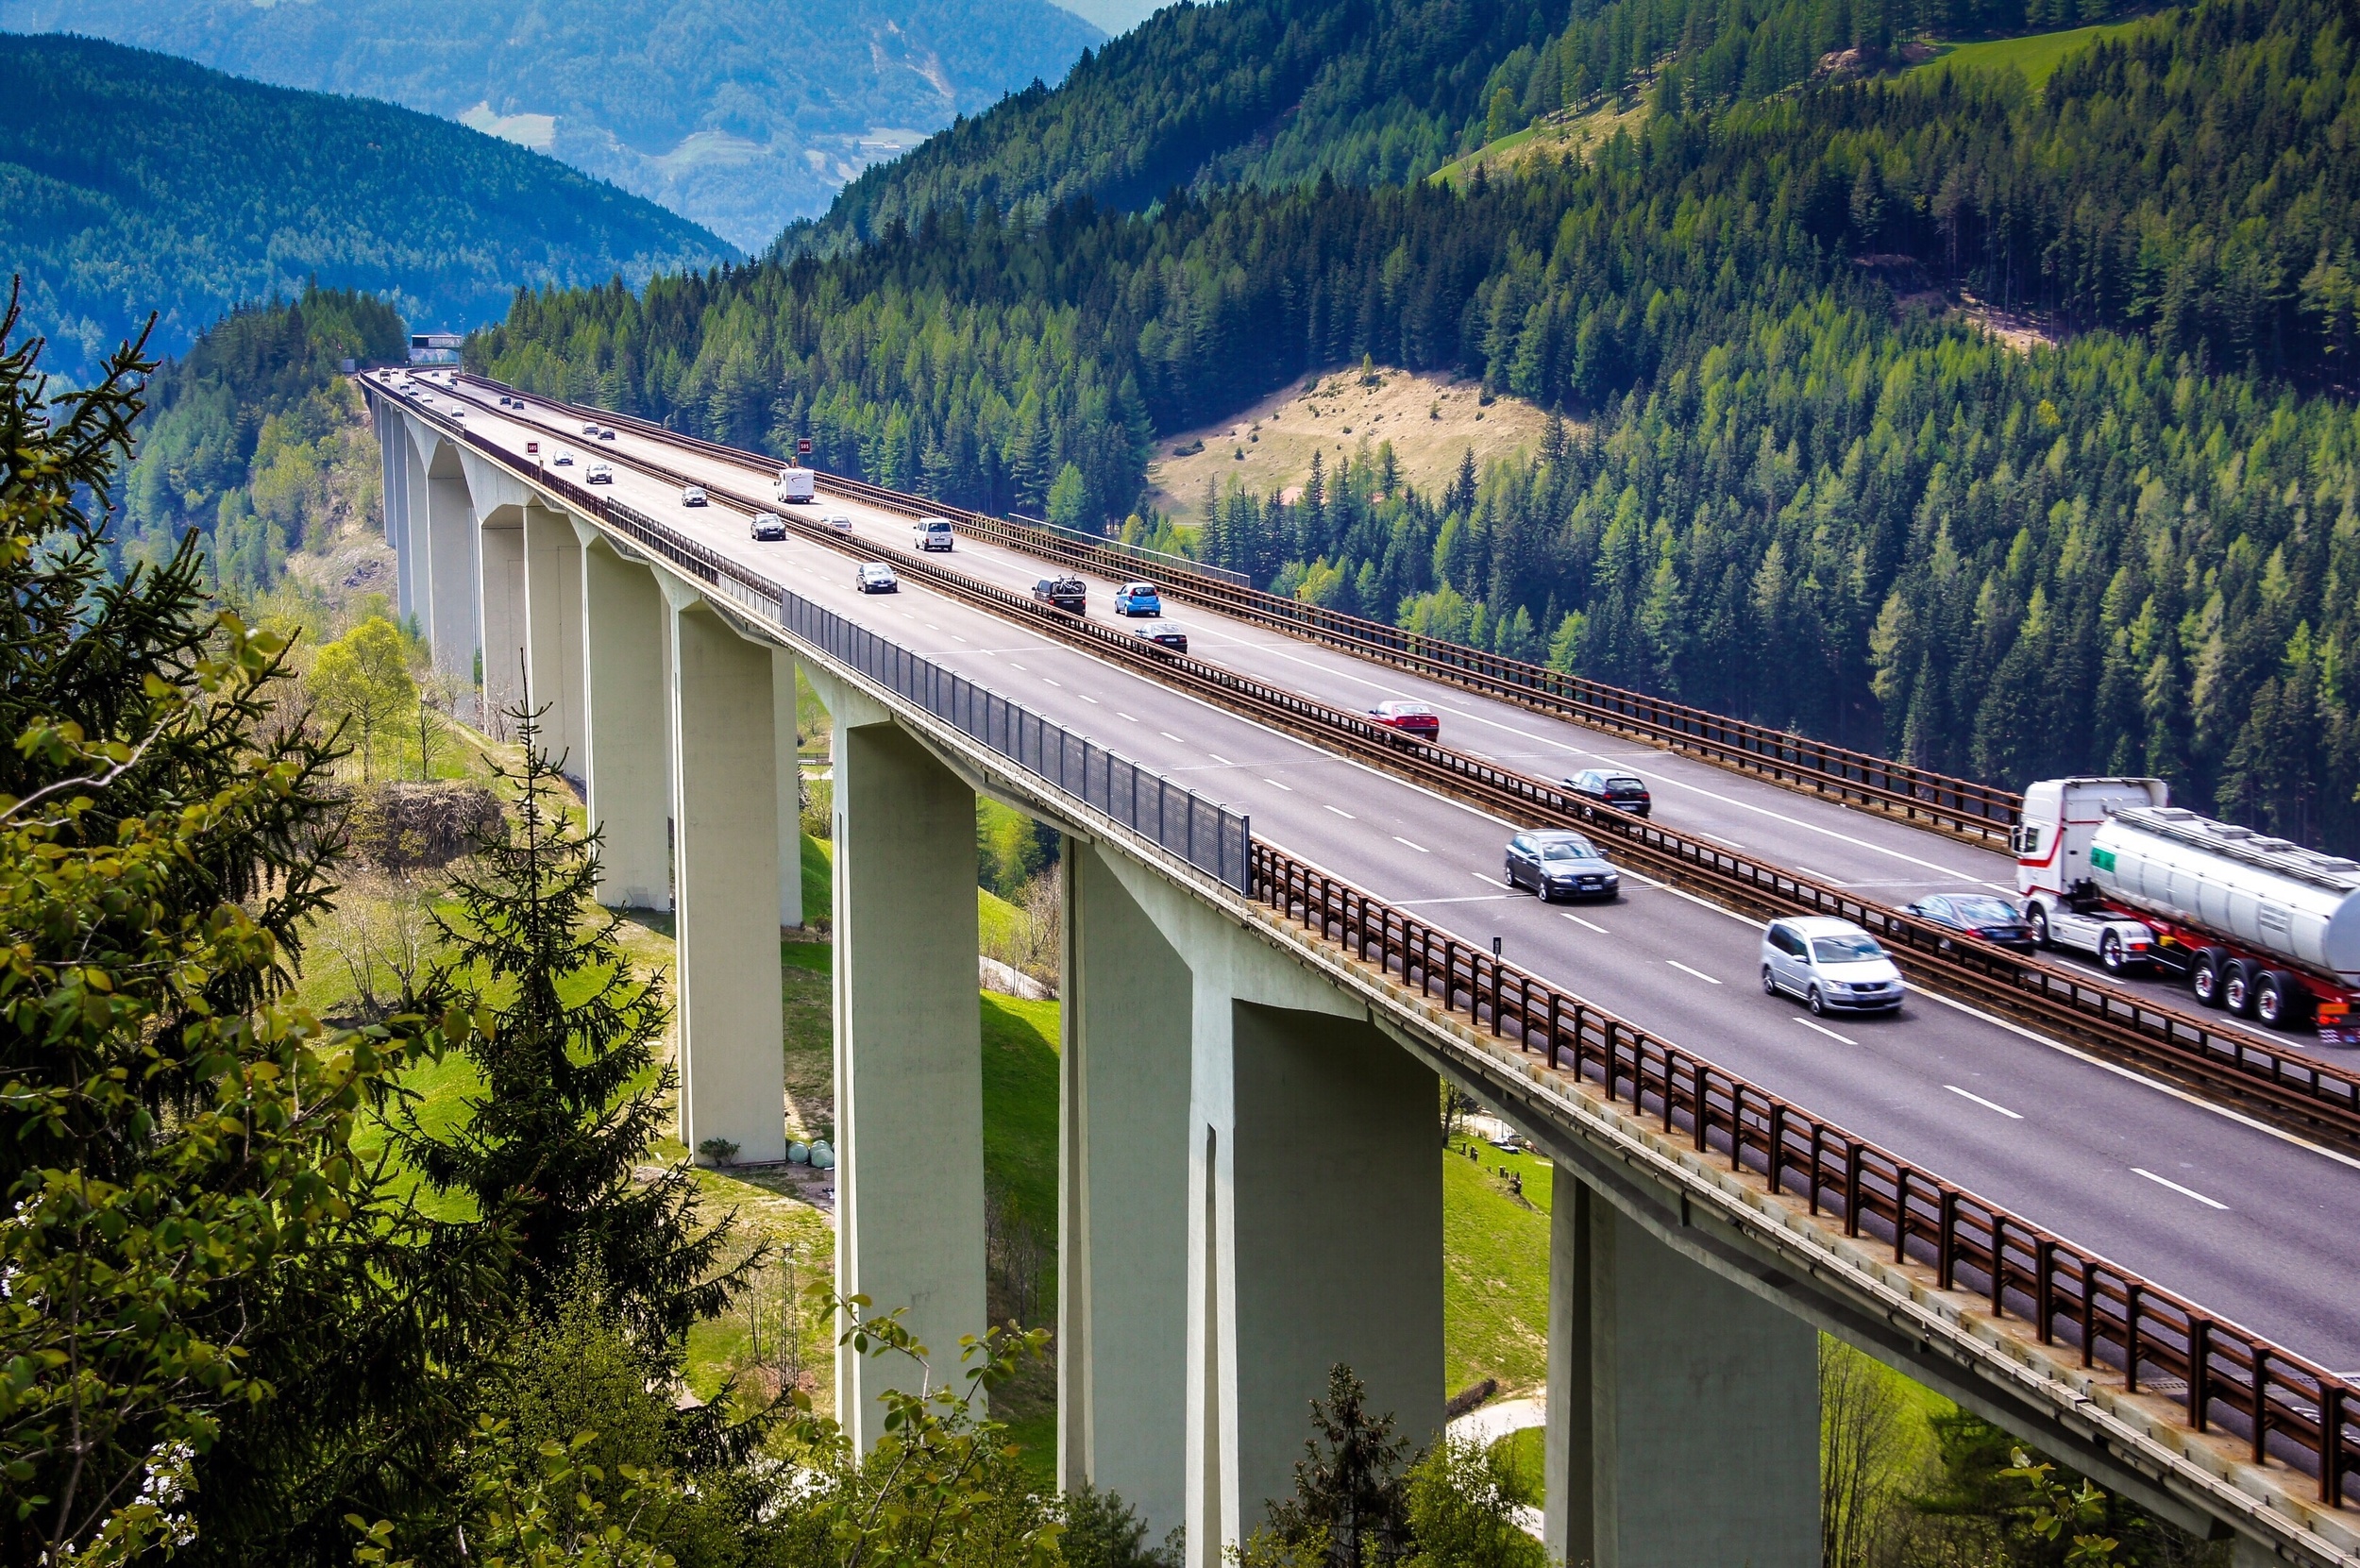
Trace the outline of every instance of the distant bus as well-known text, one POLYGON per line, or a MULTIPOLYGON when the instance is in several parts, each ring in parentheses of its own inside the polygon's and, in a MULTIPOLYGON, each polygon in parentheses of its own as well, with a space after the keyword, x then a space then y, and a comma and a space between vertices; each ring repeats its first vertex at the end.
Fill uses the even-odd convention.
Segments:
POLYGON ((452 332, 422 332, 411 334, 408 360, 413 365, 455 365, 461 362, 464 335, 452 332))

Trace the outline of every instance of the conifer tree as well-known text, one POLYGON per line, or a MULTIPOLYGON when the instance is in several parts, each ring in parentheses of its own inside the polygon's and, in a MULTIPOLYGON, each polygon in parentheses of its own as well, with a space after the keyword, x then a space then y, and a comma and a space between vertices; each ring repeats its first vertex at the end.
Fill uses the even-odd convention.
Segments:
POLYGON ((598 905, 598 834, 574 831, 555 762, 541 749, 537 711, 511 709, 524 744, 521 768, 501 774, 514 788, 515 807, 502 835, 478 840, 480 870, 452 880, 458 917, 440 920, 453 982, 490 1025, 464 1048, 482 1080, 456 1131, 437 1137, 410 1117, 402 1138, 418 1168, 437 1189, 470 1196, 483 1211, 514 1205, 520 1293, 529 1309, 545 1310, 563 1298, 582 1269, 595 1270, 608 1301, 651 1362, 674 1369, 689 1325, 725 1310, 756 1257, 722 1271, 733 1219, 700 1228, 693 1178, 678 1166, 643 1184, 634 1174, 663 1127, 678 1073, 656 1054, 667 1018, 660 979, 636 977, 619 945, 620 918, 598 905))
POLYGON ((459 1024, 416 998, 367 1030, 327 1029, 289 996, 301 922, 326 907, 341 841, 331 748, 274 717, 285 648, 209 603, 196 534, 159 567, 111 575, 115 494, 147 364, 134 345, 118 349, 92 388, 52 397, 12 303, 0 320, 0 1363, 12 1369, 0 1402, 0 1464, 10 1506, 0 1509, 0 1561, 119 1560, 161 1544, 187 1563, 348 1561, 346 1510, 411 1516, 431 1500, 497 1288, 497 1228, 428 1223, 350 1146, 356 1121, 397 1091, 396 1074, 459 1024))

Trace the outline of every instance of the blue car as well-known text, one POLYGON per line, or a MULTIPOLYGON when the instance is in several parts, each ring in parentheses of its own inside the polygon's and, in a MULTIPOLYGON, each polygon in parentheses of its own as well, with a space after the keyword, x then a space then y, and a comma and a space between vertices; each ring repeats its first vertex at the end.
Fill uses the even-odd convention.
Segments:
POLYGON ((1125 584, 1117 590, 1112 600, 1114 611, 1118 615, 1155 617, 1163 613, 1158 592, 1152 583, 1138 582, 1125 584))

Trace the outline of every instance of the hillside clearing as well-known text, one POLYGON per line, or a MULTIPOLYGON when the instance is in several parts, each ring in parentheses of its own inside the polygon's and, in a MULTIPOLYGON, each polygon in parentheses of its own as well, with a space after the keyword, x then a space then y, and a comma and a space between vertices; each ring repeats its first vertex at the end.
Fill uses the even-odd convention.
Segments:
POLYGON ((1288 491, 1306 481, 1314 450, 1324 453, 1326 471, 1334 473, 1346 454, 1374 453, 1381 442, 1391 445, 1401 477, 1424 492, 1447 484, 1470 447, 1479 467, 1493 460, 1537 449, 1550 416, 1531 403, 1503 394, 1486 398, 1479 382, 1439 374, 1377 367, 1369 373, 1340 369, 1304 378, 1225 421, 1159 441, 1147 470, 1151 503, 1180 523, 1199 522, 1207 481, 1224 493, 1233 482, 1253 496, 1288 491))
POLYGON ((1492 177, 1509 174, 1539 159, 1582 158, 1624 129, 1635 132, 1646 122, 1650 110, 1644 100, 1626 108, 1611 96, 1598 107, 1586 111, 1558 110, 1439 168, 1428 179, 1461 187, 1479 167, 1492 177))
POLYGON ((1947 70, 2016 71, 2034 88, 2042 87, 2063 60, 2076 51, 2106 39, 2120 37, 2149 23, 2152 17, 2141 17, 2124 22, 2014 38, 1972 42, 1938 42, 1936 57, 1906 74, 1931 76, 1947 70))

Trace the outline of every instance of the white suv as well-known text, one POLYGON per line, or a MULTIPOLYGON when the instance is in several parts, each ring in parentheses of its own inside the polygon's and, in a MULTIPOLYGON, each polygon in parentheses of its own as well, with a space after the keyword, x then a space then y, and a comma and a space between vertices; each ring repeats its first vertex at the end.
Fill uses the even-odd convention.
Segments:
POLYGON ((1850 921, 1829 917, 1796 917, 1774 921, 1766 928, 1761 945, 1761 978, 1765 994, 1790 994, 1802 1000, 1815 1015, 1829 1012, 1888 1012, 1899 1008, 1906 993, 1901 972, 1872 935, 1850 921))

